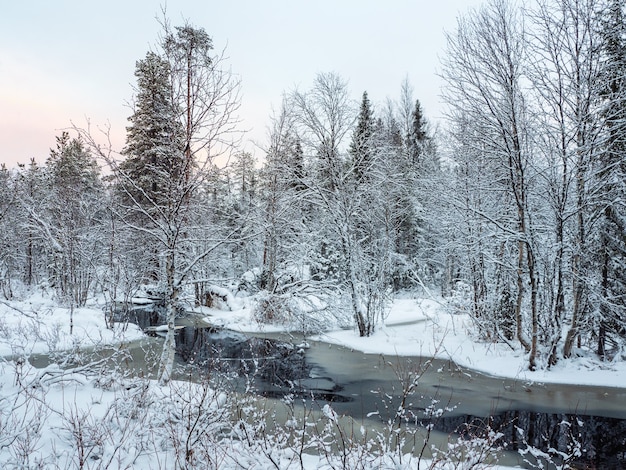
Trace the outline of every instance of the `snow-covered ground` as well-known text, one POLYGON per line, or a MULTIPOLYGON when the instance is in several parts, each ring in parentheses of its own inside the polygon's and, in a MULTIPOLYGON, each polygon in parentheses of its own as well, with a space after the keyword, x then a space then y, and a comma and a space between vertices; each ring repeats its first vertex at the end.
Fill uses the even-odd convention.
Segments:
POLYGON ((72 311, 68 308, 59 307, 58 303, 49 296, 36 291, 21 300, 0 301, 0 356, 44 354, 115 344, 124 343, 144 337, 140 328, 132 324, 115 326, 107 329, 102 305, 90 302, 86 307, 76 308, 72 311), (73 321, 72 332, 69 327, 73 321))
MULTIPOLYGON (((54 365, 42 370, 18 360, 0 361, 0 463, 20 465, 25 468, 52 466, 56 468, 167 468, 184 465, 185 459, 212 464, 209 468, 275 468, 276 460, 281 468, 341 468, 341 462, 318 447, 337 437, 331 410, 326 413, 326 434, 315 435, 306 455, 291 444, 298 434, 297 418, 290 418, 291 425, 275 435, 255 426, 263 421, 248 404, 240 411, 254 423, 231 441, 228 437, 232 407, 245 406, 218 390, 209 390, 205 385, 173 382, 164 388, 146 379, 130 379, 79 366, 69 371, 54 365), (186 455, 185 444, 190 439, 211 456, 186 455), (203 428, 189 428, 189 423, 201 423, 203 428)), ((562 362, 548 371, 528 372, 526 355, 505 345, 475 342, 470 319, 465 315, 450 315, 440 301, 427 299, 400 298, 395 300, 388 316, 371 338, 359 338, 355 329, 335 329, 312 338, 370 353, 434 356, 453 360, 460 365, 492 375, 516 378, 527 381, 626 387, 626 367, 621 363, 602 363, 589 355, 562 362)), ((137 326, 107 328, 101 306, 95 303, 73 311, 73 331, 70 335, 70 310, 60 307, 47 296, 35 293, 19 301, 0 301, 0 356, 13 357, 84 350, 95 346, 128 342, 143 337, 137 326)), ((254 303, 249 299, 233 299, 229 310, 202 309, 209 322, 240 331, 280 331, 284 326, 259 325, 254 319, 254 303)), ((371 458, 372 468, 418 469, 415 458, 399 463, 400 455, 391 451, 371 458)), ((356 443, 346 455, 348 459, 361 459, 365 450, 356 443)))

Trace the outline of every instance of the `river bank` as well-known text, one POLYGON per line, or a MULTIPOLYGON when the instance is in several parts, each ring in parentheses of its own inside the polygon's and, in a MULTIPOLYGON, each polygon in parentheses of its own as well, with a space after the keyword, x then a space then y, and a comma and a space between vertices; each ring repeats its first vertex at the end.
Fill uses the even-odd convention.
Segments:
MULTIPOLYGON (((307 364, 306 377, 302 382, 304 392, 329 391, 333 393, 318 396, 320 403, 327 399, 333 403, 333 412, 354 418, 375 416, 383 398, 393 410, 401 396, 402 385, 414 373, 419 375, 418 393, 425 401, 415 401, 407 410, 427 410, 432 402, 442 403, 430 411, 438 414, 440 405, 445 418, 438 421, 445 435, 471 419, 490 416, 508 433, 511 443, 517 439, 517 423, 524 423, 535 429, 544 429, 560 438, 571 435, 571 428, 597 448, 596 434, 585 438, 582 429, 619 428, 624 422, 604 420, 625 420, 626 392, 614 375, 620 364, 599 364, 581 356, 557 373, 553 370, 530 373, 524 369, 524 354, 498 345, 478 343, 472 339, 472 326, 465 315, 449 315, 438 301, 405 298, 396 300, 389 315, 371 338, 361 338, 351 329, 340 329, 313 336, 303 336, 301 332, 286 333, 283 325, 260 325, 253 321, 252 304, 241 301, 232 311, 201 309, 197 313, 204 316, 210 324, 262 338, 288 337, 307 364), (429 361, 427 375, 420 369, 425 361, 429 361), (563 422, 570 422, 571 427, 563 431, 563 422), (403 379, 397 372, 410 374, 403 379), (506 373, 495 375, 501 369, 506 373)), ((67 354, 77 356, 88 349, 123 343, 132 345, 132 353, 122 360, 138 365, 138 376, 149 371, 140 363, 149 361, 145 356, 150 348, 159 350, 159 338, 148 339, 132 324, 107 330, 102 311, 95 305, 73 312, 73 334, 68 334, 69 311, 58 307, 43 295, 25 300, 0 304, 0 335, 6 356, 33 356, 38 352, 50 356, 67 354)), ((93 372, 80 371, 60 377, 58 369, 21 369, 17 362, 6 362, 2 369, 3 403, 15 395, 26 380, 40 380, 42 375, 54 378, 37 389, 47 392, 38 399, 59 414, 79 408, 86 419, 106 419, 106 407, 95 415, 90 415, 94 403, 116 403, 126 395, 120 391, 127 386, 119 382, 112 394, 95 385, 93 372), (48 386, 58 380, 62 388, 48 386), (56 402, 63 403, 61 411, 55 408, 56 402)), ((51 426, 69 426, 66 422, 53 422, 51 426)), ((198 342, 192 328, 192 343, 198 342)), ((109 371, 113 378, 122 372, 109 371)), ((604 455, 615 454, 610 448, 604 455)))
MULTIPOLYGON (((575 349, 573 357, 559 361, 556 365, 549 368, 544 363, 535 371, 528 370, 528 357, 521 347, 514 347, 501 343, 478 341, 471 319, 467 314, 449 314, 442 299, 402 298, 395 300, 387 316, 371 337, 359 337, 355 329, 338 329, 311 336, 310 339, 338 345, 370 354, 383 354, 387 356, 418 356, 450 360, 461 367, 490 376, 526 382, 530 385, 561 384, 594 386, 626 389, 626 361, 601 361, 591 352, 575 349)), ((228 312, 211 309, 201 310, 209 322, 236 331, 254 333, 283 331, 280 326, 260 325, 253 321, 252 308, 243 302, 238 310, 228 312)))
MULTIPOLYGON (((389 314, 370 338, 360 338, 354 329, 339 329, 306 337, 296 331, 291 334, 296 338, 301 337, 302 342, 317 341, 372 355, 423 357, 451 361, 471 373, 476 372, 486 376, 512 381, 529 390, 533 388, 549 388, 556 384, 600 387, 607 390, 599 394, 599 400, 606 395, 606 402, 610 405, 610 398, 622 390, 626 391, 626 361, 603 362, 585 351, 576 351, 577 356, 560 362, 555 366, 530 372, 527 367, 527 357, 521 348, 513 349, 506 344, 480 342, 475 339, 470 318, 466 315, 450 315, 441 301, 431 299, 401 298, 395 300, 389 314)), ((97 303, 72 311, 61 307, 43 293, 35 292, 21 300, 0 302, 0 356, 29 356, 37 354, 52 355, 69 351, 77 353, 86 348, 129 343, 145 336, 136 324, 115 324, 113 328, 107 327, 101 305, 97 303), (70 318, 74 324, 70 334, 70 318)), ((253 316, 253 306, 248 299, 238 299, 231 311, 205 308, 198 308, 196 314, 205 317, 210 324, 233 331, 257 335, 261 334, 284 333, 287 328, 283 325, 266 325, 255 322, 253 316)))

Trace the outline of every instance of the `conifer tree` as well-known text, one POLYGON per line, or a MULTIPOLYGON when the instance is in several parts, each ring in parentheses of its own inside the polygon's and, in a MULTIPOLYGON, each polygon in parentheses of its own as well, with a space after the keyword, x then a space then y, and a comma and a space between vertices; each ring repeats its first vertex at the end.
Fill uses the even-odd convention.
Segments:
POLYGON ((600 291, 599 296, 600 304, 597 331, 597 354, 604 358, 607 351, 607 340, 616 334, 623 335, 626 330, 626 323, 623 318, 623 313, 626 309, 626 267, 624 263, 626 259, 626 211, 624 207, 626 195, 626 37, 625 6, 623 0, 611 0, 603 24, 605 65, 603 70, 602 95, 606 104, 604 112, 606 132, 606 142, 601 157, 597 161, 598 186, 601 194, 597 203, 601 213, 597 248, 600 291))
POLYGON ((420 101, 416 99, 414 109, 411 115, 411 126, 408 134, 406 137, 406 144, 410 162, 416 167, 420 166, 422 157, 425 152, 426 144, 428 140, 427 126, 425 117, 424 117, 420 101))
POLYGON ((101 251, 102 243, 96 235, 100 224, 102 191, 98 167, 93 156, 87 151, 80 139, 71 139, 67 131, 57 138, 57 147, 51 150, 50 155, 46 162, 47 190, 48 194, 47 203, 42 210, 31 209, 31 217, 40 237, 46 244, 49 254, 50 278, 60 297, 72 307, 84 305, 90 288, 95 280, 95 267, 101 251))
POLYGON ((175 106, 172 101, 172 89, 169 63, 153 52, 148 52, 145 58, 137 62, 135 74, 137 81, 137 92, 134 112, 129 119, 130 124, 127 128, 127 141, 123 153, 126 157, 120 168, 123 175, 121 182, 124 188, 125 197, 134 199, 129 203, 138 203, 145 211, 154 212, 155 208, 167 202, 177 188, 173 186, 186 171, 182 148, 182 132, 177 118, 175 106))
POLYGON ((352 159, 351 167, 353 168, 354 178, 357 183, 361 183, 367 180, 367 175, 372 169, 374 148, 373 147, 374 125, 375 125, 373 113, 367 92, 363 92, 356 128, 353 132, 352 139, 349 150, 349 153, 352 159))

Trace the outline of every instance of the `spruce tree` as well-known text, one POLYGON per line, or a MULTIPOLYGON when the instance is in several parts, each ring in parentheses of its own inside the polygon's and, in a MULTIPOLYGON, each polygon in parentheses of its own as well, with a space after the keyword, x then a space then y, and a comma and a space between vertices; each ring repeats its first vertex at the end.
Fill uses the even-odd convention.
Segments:
POLYGON ((597 205, 600 211, 600 219, 597 250, 597 265, 600 288, 600 304, 597 328, 597 354, 603 358, 607 352, 607 340, 616 334, 624 336, 626 329, 626 323, 623 319, 623 314, 626 309, 626 230, 626 213, 624 206, 626 199, 626 48, 626 24, 624 14, 624 0, 612 0, 606 12, 603 28, 604 35, 603 48, 605 59, 604 76, 602 93, 606 104, 605 111, 606 144, 601 156, 596 163, 600 195, 597 205))
POLYGON ((370 172, 373 161, 373 151, 374 120, 373 111, 366 90, 362 96, 361 104, 356 127, 353 133, 349 151, 352 161, 352 171, 357 184, 366 180, 368 172, 370 172))
POLYGON ((148 52, 145 58, 137 62, 135 74, 137 78, 137 92, 134 113, 129 118, 130 124, 127 128, 127 140, 123 153, 127 159, 119 166, 124 176, 121 180, 125 197, 129 197, 149 212, 167 201, 179 180, 186 170, 181 145, 181 130, 176 114, 176 109, 172 101, 172 90, 169 64, 154 52, 148 52))
POLYGON ((414 109, 412 113, 412 119, 410 131, 406 138, 407 140, 407 146, 410 162, 417 167, 421 162, 421 160, 428 137, 425 118, 423 114, 422 108, 419 100, 416 100, 414 109))
POLYGON ((400 162, 399 166, 404 178, 411 182, 411 190, 402 194, 402 200, 398 203, 408 208, 398 221, 399 233, 397 241, 397 249, 399 253, 407 256, 415 262, 422 275, 431 270, 426 268, 426 240, 425 233, 426 229, 423 217, 424 208, 432 195, 432 179, 438 169, 437 159, 428 130, 428 124, 423 112, 420 102, 417 98, 411 116, 410 126, 404 138, 404 151, 406 158, 400 162))
POLYGON ((50 274, 52 284, 65 302, 72 306, 85 304, 90 287, 95 281, 95 268, 102 245, 96 234, 99 230, 101 212, 102 188, 99 175, 99 169, 94 158, 86 149, 80 139, 71 139, 67 131, 57 138, 57 147, 51 150, 45 169, 48 187, 48 196, 44 211, 37 214, 35 209, 31 212, 40 237, 48 246, 50 274))

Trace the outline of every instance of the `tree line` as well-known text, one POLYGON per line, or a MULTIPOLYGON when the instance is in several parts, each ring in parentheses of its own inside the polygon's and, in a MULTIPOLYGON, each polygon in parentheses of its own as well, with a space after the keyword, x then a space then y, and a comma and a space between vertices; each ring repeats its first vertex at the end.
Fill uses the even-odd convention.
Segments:
POLYGON ((287 91, 270 124, 262 161, 238 149, 239 82, 204 30, 187 23, 174 28, 165 20, 158 48, 136 63, 136 85, 125 145, 119 155, 88 128, 75 128, 76 137, 62 132, 44 165, 35 162, 0 172, 0 289, 9 299, 17 282, 46 286, 71 308, 83 305, 94 292, 111 300, 130 299, 141 285, 155 285, 169 326, 159 376, 168 381, 173 361, 174 324, 184 300, 206 305, 217 286, 238 283, 240 289, 258 295, 257 320, 299 322, 311 329, 330 321, 353 325, 361 336, 370 336, 388 311, 393 294, 403 289, 437 290, 454 307, 471 315, 481 340, 501 342, 526 350, 530 369, 553 365, 584 347, 604 358, 620 357, 626 331, 621 317, 625 304, 624 135, 625 33, 622 0, 538 0, 528 9, 508 0, 492 0, 459 18, 456 30, 450 33, 441 66, 447 115, 445 130, 433 131, 408 81, 401 84, 398 97, 374 106, 366 92, 355 102, 344 78, 330 72, 317 75, 309 89, 287 91))
POLYGON ((624 6, 622 0, 539 0, 526 10, 514 2, 495 0, 459 20, 457 30, 449 36, 442 74, 447 84, 445 97, 449 105, 450 143, 457 173, 454 196, 449 200, 459 216, 456 233, 452 237, 457 259, 466 258, 456 269, 469 284, 472 293, 471 310, 483 337, 519 343, 529 354, 529 368, 555 364, 561 357, 569 357, 581 346, 594 348, 600 357, 617 357, 623 345, 625 229, 624 222, 624 53, 625 49, 624 6))

